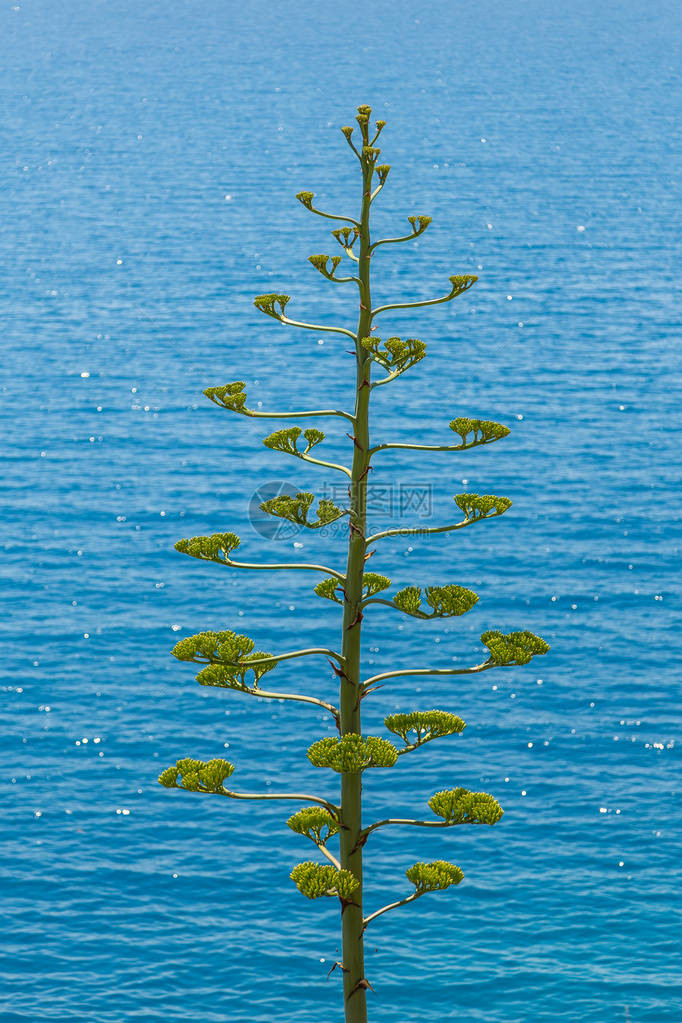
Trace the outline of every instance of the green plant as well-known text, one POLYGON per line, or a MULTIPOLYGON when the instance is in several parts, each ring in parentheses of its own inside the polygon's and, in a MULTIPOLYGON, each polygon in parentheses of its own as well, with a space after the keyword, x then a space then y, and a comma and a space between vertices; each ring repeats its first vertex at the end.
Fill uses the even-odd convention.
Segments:
POLYGON ((238 568, 307 570, 324 574, 314 593, 343 607, 340 651, 316 647, 275 655, 254 651, 254 641, 230 631, 204 633, 179 641, 173 652, 177 658, 202 665, 197 678, 202 685, 234 689, 262 697, 301 701, 322 707, 333 716, 339 735, 314 741, 307 752, 311 764, 340 774, 340 795, 334 798, 294 793, 238 793, 224 786, 234 767, 222 758, 205 762, 183 758, 160 775, 161 785, 237 799, 298 801, 309 804, 288 819, 289 828, 312 841, 328 863, 304 862, 294 868, 290 877, 306 898, 337 897, 341 906, 342 960, 336 964, 343 973, 345 1020, 349 1023, 365 1023, 367 1016, 363 937, 367 926, 380 915, 430 893, 461 883, 461 868, 441 860, 411 865, 405 872, 414 892, 367 915, 364 910, 362 849, 373 831, 393 824, 443 829, 462 824, 494 825, 504 813, 493 796, 457 787, 438 792, 428 801, 433 820, 386 819, 362 826, 362 772, 371 768, 390 768, 402 756, 435 739, 462 732, 466 724, 456 715, 438 709, 388 715, 384 722, 393 739, 362 734, 361 702, 391 679, 407 676, 444 676, 469 675, 512 665, 522 665, 549 649, 545 641, 529 632, 484 632, 481 639, 489 654, 470 668, 404 668, 361 677, 361 626, 367 609, 382 604, 421 620, 467 614, 479 597, 461 585, 407 586, 390 598, 377 596, 392 585, 387 577, 365 570, 368 557, 379 542, 396 535, 425 535, 460 530, 503 515, 512 503, 504 497, 463 493, 453 499, 461 514, 455 523, 431 528, 391 528, 367 535, 367 479, 374 456, 389 449, 460 452, 503 439, 510 431, 496 422, 457 417, 449 425, 459 442, 440 445, 383 443, 373 446, 370 437, 370 401, 373 390, 397 378, 425 356, 427 346, 418 339, 382 338, 373 333, 376 319, 393 310, 419 308, 448 302, 467 291, 478 279, 471 275, 451 276, 449 292, 434 300, 373 306, 370 290, 371 259, 381 246, 410 241, 428 229, 430 217, 409 216, 410 232, 401 237, 370 240, 370 208, 387 181, 390 166, 379 163, 380 149, 375 145, 385 123, 378 121, 370 139, 368 106, 360 106, 357 114, 361 143, 356 147, 351 126, 341 129, 362 170, 362 198, 359 218, 331 215, 313 205, 313 192, 300 192, 297 197, 310 212, 344 224, 331 233, 356 270, 347 276, 336 276, 341 257, 321 254, 309 257, 311 264, 329 281, 352 284, 359 290, 359 319, 356 331, 301 322, 287 316, 288 295, 270 294, 255 298, 256 308, 282 324, 340 335, 354 343, 357 369, 354 411, 322 410, 268 414, 248 408, 244 381, 206 389, 205 396, 222 408, 248 417, 281 419, 340 418, 351 425, 352 465, 347 467, 310 455, 326 439, 322 430, 293 427, 277 430, 264 440, 266 447, 344 473, 349 479, 349 507, 343 510, 324 498, 317 503, 309 491, 264 502, 262 510, 312 529, 348 516, 348 555, 345 571, 312 564, 250 564, 233 559, 240 541, 232 532, 179 540, 176 549, 193 557, 238 568), (284 660, 319 655, 328 658, 339 681, 338 707, 315 696, 274 692, 260 686, 264 675, 284 660), (338 836, 339 850, 337 855, 327 845, 338 836), (372 381, 374 367, 384 373, 372 381))

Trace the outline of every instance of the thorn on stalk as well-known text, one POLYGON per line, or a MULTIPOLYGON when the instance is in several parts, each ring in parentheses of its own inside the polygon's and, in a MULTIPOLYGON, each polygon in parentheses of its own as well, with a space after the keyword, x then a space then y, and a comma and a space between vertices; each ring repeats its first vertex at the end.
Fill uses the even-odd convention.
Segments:
POLYGON ((355 616, 355 617, 347 627, 345 631, 349 631, 357 625, 361 623, 363 619, 362 611, 359 608, 355 616))
POLYGON ((336 666, 332 661, 328 659, 328 662, 336 676, 344 679, 351 684, 353 684, 343 669, 336 666))
POLYGON ((365 698, 365 696, 374 691, 384 687, 383 683, 371 687, 362 691, 359 698, 361 700, 365 698))
POLYGON ((374 994, 374 990, 370 982, 366 978, 361 978, 355 985, 348 995, 348 1000, 359 990, 363 990, 370 989, 374 994))
POLYGON ((327 975, 327 980, 338 966, 344 973, 350 972, 350 970, 343 966, 342 962, 336 961, 332 967, 329 971, 327 975))
POLYGON ((351 851, 351 855, 355 853, 358 849, 363 847, 366 843, 369 836, 368 833, 360 833, 356 842, 351 851))
POLYGON ((354 445, 361 451, 365 451, 364 450, 360 444, 355 436, 356 435, 351 435, 350 433, 346 433, 346 436, 353 441, 354 445))
POLYGON ((373 466, 372 466, 368 464, 365 468, 362 474, 358 477, 358 482, 362 480, 368 475, 369 471, 373 471, 373 466))

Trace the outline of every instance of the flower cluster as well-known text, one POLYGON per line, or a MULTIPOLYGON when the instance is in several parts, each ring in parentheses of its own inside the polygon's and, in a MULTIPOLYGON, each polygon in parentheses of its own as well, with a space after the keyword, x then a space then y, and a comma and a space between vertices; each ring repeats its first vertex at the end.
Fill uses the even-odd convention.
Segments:
POLYGON ((507 436, 510 432, 509 428, 493 421, 459 417, 452 420, 449 425, 450 429, 461 437, 463 448, 489 443, 507 436), (473 433, 473 439, 467 442, 467 437, 473 433))
POLYGON ((325 435, 320 429, 310 428, 302 431, 300 427, 290 427, 275 431, 263 440, 263 444, 270 449, 298 456, 302 456, 325 439, 325 435), (298 450, 298 441, 302 434, 306 442, 306 446, 302 452, 298 450))
POLYGON ((476 520, 503 514, 512 505, 512 501, 505 497, 498 497, 494 495, 481 495, 470 493, 464 493, 454 496, 454 503, 464 512, 466 520, 476 520))
POLYGON ((387 577, 377 573, 369 572, 363 573, 363 598, 370 597, 388 588, 392 581, 387 577))
POLYGON ((159 783, 163 786, 169 788, 182 788, 189 791, 195 791, 218 794, 225 794, 223 784, 224 780, 232 775, 235 766, 224 759, 213 759, 206 762, 189 758, 184 758, 177 761, 175 766, 167 768, 159 777, 159 783))
POLYGON ((503 811, 496 799, 487 793, 479 792, 472 792, 464 788, 458 788, 451 790, 444 790, 437 793, 427 802, 433 813, 442 818, 449 824, 480 824, 493 825, 499 821, 503 815, 503 811))
MULTIPOLYGON (((242 691, 247 691, 246 673, 248 669, 236 670, 221 664, 210 664, 197 673, 196 680, 203 686, 231 689, 242 691)), ((254 673, 253 688, 257 688, 259 680, 263 672, 277 665, 273 664, 263 669, 255 666, 251 669, 254 673)), ((268 656, 260 653, 254 656, 268 656)))
POLYGON ((309 861, 296 865, 289 876, 295 883, 299 891, 309 899, 313 899, 325 896, 337 896, 346 901, 350 900, 359 883, 349 870, 337 870, 333 865, 322 865, 309 861))
POLYGON ((338 596, 337 591, 341 588, 341 584, 339 580, 333 577, 327 577, 314 587, 315 594, 322 598, 331 600, 339 604, 343 604, 343 600, 338 596))
POLYGON ((355 242, 359 236, 359 233, 357 229, 353 227, 343 227, 343 228, 332 230, 331 233, 344 250, 350 252, 355 242))
POLYGON ((422 591, 420 587, 409 586, 398 592, 393 599, 394 605, 400 610, 409 615, 422 618, 435 618, 460 616, 468 612, 478 601, 478 595, 471 590, 457 585, 449 584, 445 586, 438 586, 426 587, 424 592, 427 603, 432 609, 431 613, 427 614, 420 610, 421 604, 422 591))
POLYGON ((246 675, 249 671, 253 672, 254 680, 253 684, 257 687, 262 676, 277 666, 277 660, 272 660, 266 664, 249 663, 272 657, 269 653, 254 650, 254 641, 247 637, 228 630, 217 632, 205 632, 180 640, 171 652, 178 660, 208 664, 195 676, 201 685, 225 688, 243 689, 246 685, 246 675))
POLYGON ((337 267, 341 262, 342 257, 338 256, 331 257, 325 254, 313 255, 308 257, 308 261, 325 277, 330 280, 334 279, 337 267), (328 268, 328 264, 331 259, 331 269, 328 268))
POLYGON ((314 197, 314 193, 309 191, 302 191, 296 194, 296 199, 309 210, 312 210, 312 201, 314 197))
POLYGON ((398 374, 404 372, 425 357, 426 351, 426 344, 419 339, 411 338, 403 340, 398 337, 390 337, 383 343, 381 337, 371 336, 361 339, 361 343, 364 349, 370 353, 372 359, 389 372, 398 374), (383 349, 379 346, 383 345, 383 349))
POLYGON ((397 608, 407 614, 414 616, 418 615, 421 604, 421 597, 422 591, 420 587, 414 586, 408 586, 396 593, 393 599, 393 603, 397 608))
POLYGON ((481 635, 481 641, 490 650, 490 659, 495 665, 504 666, 513 664, 522 665, 529 663, 534 655, 545 655, 551 647, 540 637, 527 630, 511 632, 505 635, 496 630, 489 630, 481 635))
POLYGON ((411 226, 413 234, 415 237, 423 233, 432 221, 432 218, 428 216, 409 216, 407 219, 411 226))
POLYGON ((385 726, 392 733, 401 737, 407 745, 420 745, 425 742, 438 737, 461 733, 466 726, 462 719, 451 713, 438 710, 430 710, 388 715, 385 719, 385 726))
POLYGON ((232 532, 214 534, 207 536, 197 536, 188 539, 184 538, 176 542, 174 546, 177 551, 202 560, 207 560, 225 564, 229 559, 229 555, 240 546, 240 539, 232 532))
POLYGON ((429 863, 418 862, 406 870, 407 879, 414 884, 418 895, 433 891, 444 890, 453 885, 459 884, 465 876, 459 867, 446 861, 438 860, 429 863))
POLYGON ((282 495, 260 503, 259 508, 263 511, 272 515, 312 529, 317 529, 336 521, 346 513, 339 508, 329 499, 324 498, 319 500, 316 513, 317 518, 309 521, 308 514, 316 498, 311 492, 300 492, 293 496, 282 495))
POLYGON ((254 641, 248 637, 229 630, 222 631, 206 631, 180 640, 172 650, 172 655, 183 661, 195 661, 197 657, 205 658, 210 662, 219 662, 231 664, 236 664, 244 660, 254 649, 254 641))
MULTIPOLYGON (((387 577, 377 573, 365 572, 363 576, 362 600, 370 597, 384 590, 390 586, 391 580, 387 577)), ((343 592, 342 583, 333 577, 328 577, 314 587, 314 592, 319 596, 341 604, 344 602, 338 594, 343 592)))
POLYGON ((275 293, 258 296, 254 299, 254 304, 258 310, 278 320, 283 318, 286 305, 290 300, 290 296, 282 294, 276 294, 275 293), (278 305, 279 311, 276 310, 278 305))
POLYGON ((470 289, 479 278, 475 275, 455 275, 449 277, 452 287, 450 298, 456 297, 470 289))
POLYGON ((338 773, 354 774, 373 767, 391 767, 396 763, 398 752, 395 746, 387 740, 372 736, 364 737, 354 733, 349 733, 339 737, 327 737, 317 741, 309 747, 307 754, 313 766, 330 768, 338 773))
POLYGON ((324 808, 320 806, 311 806, 298 811, 287 820, 287 824, 295 833, 306 836, 318 844, 325 844, 330 837, 338 833, 340 827, 338 821, 324 808))
POLYGON ((381 150, 380 148, 368 145, 364 145, 362 151, 362 155, 364 156, 368 163, 376 165, 376 162, 380 156, 381 150))
POLYGON ((232 411, 244 414, 252 410, 245 409, 246 396, 245 385, 244 381, 237 381, 218 387, 208 387, 202 393, 214 403, 232 411))

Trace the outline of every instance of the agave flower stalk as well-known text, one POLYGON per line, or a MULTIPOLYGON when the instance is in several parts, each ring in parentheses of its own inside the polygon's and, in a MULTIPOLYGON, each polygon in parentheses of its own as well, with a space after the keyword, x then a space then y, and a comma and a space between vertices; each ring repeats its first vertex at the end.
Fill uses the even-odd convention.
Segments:
POLYGON ((325 575, 314 588, 315 595, 341 605, 340 651, 320 646, 276 654, 255 650, 254 640, 229 630, 201 633, 180 641, 172 651, 178 659, 200 665, 198 683, 256 696, 297 701, 325 709, 333 718, 339 735, 315 740, 307 751, 310 763, 341 775, 336 796, 292 792, 244 794, 224 786, 235 766, 223 759, 203 761, 185 757, 163 772, 159 780, 163 786, 240 800, 282 800, 307 804, 288 819, 289 828, 312 841, 326 862, 304 861, 292 869, 291 878, 305 897, 339 899, 343 958, 336 964, 343 977, 343 1003, 346 1023, 367 1023, 367 989, 373 989, 365 974, 364 938, 367 927, 381 916, 427 894, 459 884, 464 874, 459 866, 442 860, 414 864, 404 871, 414 890, 384 906, 365 912, 363 846, 377 829, 398 826, 445 828, 461 825, 494 825, 504 813, 493 796, 455 786, 434 794, 428 801, 433 819, 386 818, 364 825, 362 814, 362 778, 365 770, 392 767, 399 758, 432 741, 462 732, 466 724, 450 710, 418 710, 386 716, 385 725, 392 738, 362 734, 362 701, 392 680, 410 676, 470 675, 526 663, 550 649, 543 639, 526 630, 507 633, 489 629, 480 636, 488 654, 468 668, 418 666, 388 670, 363 678, 361 662, 364 614, 384 605, 420 621, 464 615, 479 601, 474 591, 455 583, 407 586, 389 598, 376 595, 390 589, 390 578, 365 569, 378 543, 393 537, 453 532, 502 515, 512 506, 509 498, 469 493, 454 495, 458 521, 428 528, 390 528, 369 534, 367 519, 367 485, 373 459, 392 449, 459 452, 502 440, 510 431, 500 423, 457 416, 449 425, 458 442, 433 445, 410 443, 371 443, 370 406, 373 389, 396 380, 426 355, 426 344, 417 338, 379 337, 375 332, 377 318, 396 310, 415 309, 449 302, 468 291, 478 278, 468 274, 449 277, 450 290, 435 299, 374 305, 371 288, 371 261, 380 246, 408 242, 427 231, 430 216, 409 216, 410 233, 373 241, 370 230, 371 207, 387 181, 390 165, 379 163, 380 150, 375 144, 386 122, 377 121, 370 140, 370 107, 359 106, 357 145, 352 126, 341 129, 361 169, 360 215, 353 217, 320 211, 311 192, 303 191, 296 197, 312 214, 344 224, 331 234, 354 265, 351 274, 336 275, 343 257, 317 254, 308 259, 326 280, 357 287, 358 322, 355 330, 306 323, 287 316, 288 294, 258 295, 254 304, 262 313, 285 325, 352 338, 356 356, 355 404, 352 412, 333 409, 267 413, 249 409, 244 381, 206 388, 205 395, 219 407, 247 417, 278 419, 341 419, 350 424, 351 465, 340 465, 309 453, 326 439, 319 428, 282 427, 264 439, 265 447, 347 475, 349 481, 347 509, 305 492, 266 501, 260 507, 269 514, 314 530, 340 519, 348 519, 348 548, 345 568, 303 563, 263 564, 234 560, 240 538, 230 532, 179 540, 175 549, 192 557, 240 569, 308 571, 325 575), (261 679, 283 661, 311 656, 326 658, 338 680, 338 706, 309 693, 285 693, 261 688, 261 679), (327 847, 338 838, 338 853, 327 847))

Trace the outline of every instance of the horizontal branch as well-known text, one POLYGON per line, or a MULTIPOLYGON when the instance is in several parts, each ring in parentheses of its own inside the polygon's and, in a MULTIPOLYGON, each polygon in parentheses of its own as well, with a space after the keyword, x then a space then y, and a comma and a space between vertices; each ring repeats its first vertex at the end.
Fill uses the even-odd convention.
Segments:
POLYGON ((386 537, 401 536, 428 535, 452 531, 468 526, 476 522, 485 520, 482 518, 468 519, 455 524, 441 527, 400 527, 383 531, 369 537, 366 541, 367 545, 386 537))
MULTIPOLYGON (((427 451, 461 451, 492 442, 484 440, 478 440, 465 445, 427 445, 404 443, 387 443, 378 445, 370 449, 368 453, 370 456, 378 451, 389 449, 405 449, 427 451)), ((388 381, 389 377, 378 382, 374 386, 388 381)))
POLYGON ((399 907, 415 900, 426 892, 417 891, 404 899, 389 904, 376 911, 369 916, 363 919, 363 931, 367 927, 370 922, 379 916, 386 912, 399 907))
POLYGON ((462 821, 450 822, 441 820, 437 821, 422 821, 414 819, 395 819, 394 818, 381 820, 361 830, 361 836, 367 837, 373 831, 381 827, 394 824, 399 825, 407 825, 437 828, 452 827, 464 823, 474 823, 462 821))
POLYGON ((410 309, 423 307, 442 303, 450 301, 454 296, 450 293, 440 298, 411 303, 401 303, 384 305, 372 311, 373 318, 383 312, 401 309, 410 309))
POLYGON ((383 312, 401 309, 406 309, 419 308, 447 302, 453 299, 473 285, 478 278, 474 276, 451 277, 452 289, 448 294, 439 298, 420 302, 391 304, 379 307, 376 309, 372 310, 372 318, 383 312))
POLYGON ((245 382, 237 381, 222 387, 205 389, 203 393, 213 403, 223 409, 243 415, 250 418, 286 419, 291 418, 304 418, 326 416, 342 417, 354 422, 355 416, 341 410, 309 410, 305 411, 280 413, 276 412, 264 412, 251 409, 246 406, 245 382))
POLYGON ((407 612, 400 608, 392 601, 377 597, 368 597, 363 600, 360 605, 361 609, 370 604, 380 604, 390 607, 395 610, 399 610, 403 613, 422 620, 432 620, 436 618, 442 618, 445 616, 434 611, 430 614, 426 614, 419 610, 407 612))
POLYGON ((308 209, 315 214, 324 218, 343 222, 351 224, 360 229, 360 223, 353 218, 340 215, 332 215, 314 208, 311 206, 307 206, 308 209))
POLYGON ((260 564, 236 562, 230 559, 226 556, 224 563, 230 567, 259 570, 308 570, 319 571, 323 573, 335 577, 345 584, 345 576, 335 570, 331 569, 327 567, 314 564, 295 563, 291 564, 260 564))
POLYGON ((350 480, 352 477, 352 472, 346 467, 339 464, 319 459, 301 452, 296 451, 286 452, 287 453, 293 454, 297 457, 308 462, 340 471, 347 475, 350 480))
POLYGON ((378 247, 385 244, 392 244, 405 242, 420 236, 419 235, 424 232, 412 232, 408 235, 383 239, 377 241, 370 246, 370 254, 378 247))
POLYGON ((462 669, 450 668, 452 669, 403 669, 395 671, 381 673, 371 677, 363 682, 360 687, 360 691, 366 691, 368 687, 389 678, 412 676, 447 676, 476 674, 497 666, 491 659, 487 661, 470 668, 462 669))
MULTIPOLYGON (((240 414, 253 418, 289 419, 290 418, 302 418, 326 416, 333 416, 342 417, 354 422, 354 416, 346 412, 339 410, 318 410, 298 412, 278 413, 268 413, 251 410, 243 409, 240 414)), ((220 403, 213 402, 223 407, 220 403)))
POLYGON ((330 332, 348 336, 355 341, 357 336, 352 332, 344 328, 327 327, 323 325, 311 324, 301 321, 296 321, 283 315, 279 317, 281 323, 305 329, 313 330, 317 332, 330 332))
POLYGON ((379 245, 388 244, 401 243, 419 237, 427 228, 431 222, 431 218, 423 216, 416 216, 407 218, 413 228, 409 235, 379 240, 370 246, 370 255, 379 245))
POLYGON ((327 279, 335 283, 346 283, 353 282, 357 284, 361 289, 362 283, 359 278, 353 275, 342 277, 328 276, 327 279))
MULTIPOLYGON (((377 387, 386 384, 399 377, 406 370, 401 369, 399 370, 395 370, 385 377, 379 380, 375 381, 370 385, 372 390, 377 387)), ((369 454, 371 455, 372 451, 370 450, 369 454)))
POLYGON ((265 691, 255 687, 250 687, 245 684, 240 691, 245 691, 252 695, 269 699, 275 699, 288 700, 307 703, 316 705, 330 712, 338 725, 340 721, 340 714, 338 708, 327 702, 316 697, 307 696, 302 694, 293 694, 265 691))
POLYGON ((350 217, 339 215, 332 215, 313 207, 312 203, 313 193, 307 192, 301 192, 296 196, 305 208, 317 215, 323 218, 339 221, 351 224, 359 230, 361 226, 359 222, 350 217))
POLYGON ((255 666, 262 666, 268 664, 278 664, 279 662, 310 655, 320 655, 333 658, 341 664, 345 663, 345 658, 334 651, 326 648, 307 648, 280 655, 272 655, 235 662, 227 662, 222 660, 212 659, 202 660, 196 657, 192 658, 192 663, 213 664, 219 664, 231 668, 243 668, 250 669, 255 666))
POLYGON ((336 817, 340 812, 340 808, 325 799, 307 794, 295 793, 269 794, 259 793, 238 793, 225 789, 221 792, 217 793, 234 799, 255 800, 278 800, 299 801, 308 803, 313 802, 324 807, 332 814, 336 817))

